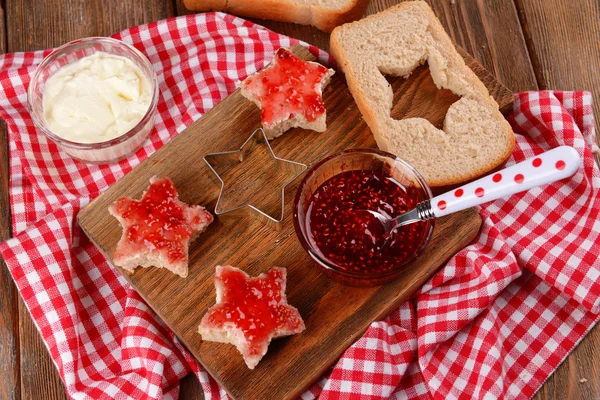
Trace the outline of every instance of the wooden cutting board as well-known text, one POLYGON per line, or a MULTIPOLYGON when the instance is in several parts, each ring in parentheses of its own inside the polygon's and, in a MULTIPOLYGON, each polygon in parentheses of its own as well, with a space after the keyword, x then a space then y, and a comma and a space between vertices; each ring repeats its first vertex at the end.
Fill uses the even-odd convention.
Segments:
MULTIPOLYGON (((294 232, 292 213, 293 198, 301 177, 286 188, 285 217, 281 231, 277 231, 248 216, 234 221, 219 218, 191 245, 189 277, 183 279, 165 270, 152 268, 138 270, 132 275, 124 274, 126 278, 227 392, 234 398, 255 399, 269 398, 290 399, 298 396, 336 362, 343 351, 360 337, 372 322, 382 318, 413 294, 442 264, 475 237, 481 224, 478 214, 470 210, 437 220, 433 238, 423 255, 394 282, 376 288, 352 288, 333 282, 318 270, 301 246, 294 232), (231 345, 202 341, 197 329, 202 316, 215 301, 213 278, 216 265, 234 265, 255 276, 277 265, 288 269, 287 295, 290 303, 298 308, 306 324, 306 331, 301 334, 273 341, 266 356, 254 370, 248 370, 237 350, 231 345)), ((110 261, 121 234, 121 226, 106 211, 109 205, 122 196, 139 198, 153 175, 170 177, 178 188, 182 201, 192 204, 201 204, 213 211, 221 187, 201 158, 206 154, 219 151, 237 150, 254 129, 260 126, 260 111, 236 91, 79 212, 78 220, 85 232, 110 261)), ((296 129, 271 142, 276 156, 310 165, 329 155, 348 148, 372 148, 376 145, 344 82, 343 74, 337 72, 324 94, 328 129, 324 134, 296 129)), ((457 98, 451 92, 436 89, 426 66, 418 69, 406 80, 399 78, 389 79, 395 92, 392 116, 399 119, 409 116, 421 116, 440 126, 447 109, 457 98)), ((510 110, 512 94, 470 57, 465 55, 467 63, 483 81, 504 111, 510 110)), ((313 59, 305 49, 294 48, 294 52, 306 59, 313 59)))

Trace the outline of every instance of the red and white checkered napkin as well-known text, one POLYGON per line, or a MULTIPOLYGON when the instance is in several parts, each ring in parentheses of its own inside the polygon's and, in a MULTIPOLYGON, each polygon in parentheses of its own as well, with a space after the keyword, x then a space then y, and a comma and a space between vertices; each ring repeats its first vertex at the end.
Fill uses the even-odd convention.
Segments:
MULTIPOLYGON (((314 384, 302 398, 376 397, 495 398, 529 398, 597 320, 600 309, 599 208, 600 174, 593 161, 594 127, 589 93, 534 92, 518 95, 511 122, 518 135, 512 163, 562 144, 572 145, 584 156, 585 164, 573 179, 530 191, 479 209, 485 222, 478 240, 455 256, 417 295, 384 321, 373 323, 362 339, 348 349, 329 376, 314 384)), ((177 398, 180 379, 192 370, 197 374, 207 398, 224 397, 225 393, 180 345, 166 327, 81 232, 74 219, 79 209, 235 89, 236 82, 265 65, 276 48, 298 42, 248 22, 219 12, 171 19, 134 28, 116 35, 147 54, 159 76, 161 96, 156 128, 142 150, 127 160, 108 166, 90 166, 70 160, 35 130, 26 108, 26 88, 36 65, 48 51, 0 55, 0 116, 8 123, 11 179, 10 188, 14 238, 0 245, 0 250, 64 381, 67 392, 72 398, 177 398)))

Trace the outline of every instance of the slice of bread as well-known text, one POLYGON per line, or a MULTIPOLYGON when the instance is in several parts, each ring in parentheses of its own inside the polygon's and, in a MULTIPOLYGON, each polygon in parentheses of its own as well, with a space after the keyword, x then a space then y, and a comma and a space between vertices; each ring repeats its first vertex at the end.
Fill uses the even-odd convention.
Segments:
POLYGON ((261 122, 267 139, 271 140, 280 136, 288 130, 295 127, 313 130, 319 132, 324 132, 326 128, 326 112, 322 97, 324 90, 335 71, 315 62, 302 60, 286 48, 281 48, 276 51, 272 62, 260 71, 246 78, 240 85, 240 93, 249 100, 255 103, 261 111, 261 122))
POLYGON ((287 303, 286 290, 286 268, 276 267, 253 278, 240 269, 230 266, 217 266, 214 280, 216 292, 216 304, 208 310, 202 319, 198 329, 203 340, 233 344, 242 355, 247 367, 253 370, 266 353, 272 339, 299 333, 305 330, 305 326, 298 310, 287 303))
POLYGON ((332 54, 345 74, 349 88, 364 118, 374 135, 380 149, 397 155, 415 167, 423 176, 430 186, 437 187, 450 186, 474 179, 489 172, 506 161, 514 146, 514 135, 509 125, 500 112, 497 104, 481 81, 466 64, 454 47, 451 40, 427 3, 420 1, 407 1, 363 20, 338 27, 332 33, 330 47, 332 54), (462 98, 448 108, 442 130, 436 128, 428 121, 422 118, 412 118, 397 120, 390 117, 393 95, 391 87, 383 74, 397 76, 408 77, 414 69, 427 61, 431 75, 437 87, 449 90, 462 98))
POLYGON ((125 197, 118 200, 109 207, 109 213, 115 217, 123 227, 123 234, 117 245, 113 259, 114 264, 132 274, 138 266, 164 268, 184 278, 188 276, 188 253, 189 245, 200 233, 204 232, 213 220, 213 216, 201 206, 189 206, 179 200, 177 190, 169 178, 158 179, 152 176, 148 189, 143 194, 140 201, 125 197))
POLYGON ((200 11, 222 11, 241 16, 274 20, 315 26, 324 31, 329 32, 334 28, 344 23, 359 19, 364 14, 370 0, 239 0, 184 0, 184 4, 189 10, 200 11))

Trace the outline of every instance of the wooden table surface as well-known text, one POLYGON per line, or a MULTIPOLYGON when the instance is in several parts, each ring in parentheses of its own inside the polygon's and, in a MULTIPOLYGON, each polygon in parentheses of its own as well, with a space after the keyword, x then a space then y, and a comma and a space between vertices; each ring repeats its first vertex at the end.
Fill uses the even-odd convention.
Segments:
MULTIPOLYGON (((590 90, 594 93, 596 122, 600 120, 600 0, 428 0, 440 20, 455 41, 464 48, 514 92, 541 89, 590 90)), ((26 51, 58 46, 68 41, 85 36, 106 36, 132 26, 188 13, 180 0, 5 0, 0 3, 0 52, 26 51)), ((0 270, 0 399, 65 399, 66 395, 60 379, 3 261, 0 270)), ((600 399, 600 367, 598 352, 600 348, 600 327, 596 326, 548 380, 534 398, 539 399, 600 399)), ((7 137, 3 122, 0 127, 0 241, 10 237, 10 213, 7 191, 8 186, 7 137)), ((267 21, 257 21, 273 30, 297 38, 328 50, 328 35, 311 27, 267 21)), ((182 381, 181 399, 201 399, 202 394, 196 378, 191 374, 182 381)), ((400 0, 372 0, 367 13, 373 13, 384 9, 400 0)))

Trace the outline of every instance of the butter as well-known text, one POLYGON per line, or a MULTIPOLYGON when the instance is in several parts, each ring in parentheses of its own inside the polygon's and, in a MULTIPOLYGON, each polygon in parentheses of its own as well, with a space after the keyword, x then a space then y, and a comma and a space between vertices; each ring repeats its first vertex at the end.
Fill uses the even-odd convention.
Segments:
POLYGON ((138 66, 127 58, 103 52, 97 52, 61 68, 46 81, 42 96, 43 112, 45 120, 51 132, 64 139, 80 143, 95 143, 107 141, 123 135, 136 126, 142 119, 150 107, 153 95, 151 83, 138 66))

